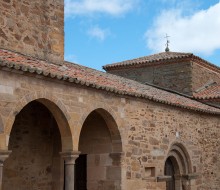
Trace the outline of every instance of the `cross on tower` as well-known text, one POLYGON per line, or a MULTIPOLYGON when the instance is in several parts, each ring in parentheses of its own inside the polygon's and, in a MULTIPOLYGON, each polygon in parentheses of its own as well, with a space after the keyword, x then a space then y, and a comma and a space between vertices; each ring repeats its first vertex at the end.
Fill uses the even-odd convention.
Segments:
POLYGON ((166 45, 165 51, 168 52, 169 52, 169 42, 170 44, 169 37, 171 37, 166 34, 165 38, 166 38, 167 41, 165 45, 166 45))

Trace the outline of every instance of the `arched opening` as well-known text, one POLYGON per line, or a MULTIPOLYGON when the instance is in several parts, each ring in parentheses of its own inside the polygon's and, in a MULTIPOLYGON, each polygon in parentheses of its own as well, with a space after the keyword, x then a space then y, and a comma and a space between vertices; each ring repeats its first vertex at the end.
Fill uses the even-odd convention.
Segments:
POLYGON ((97 109, 89 114, 84 123, 81 132, 79 142, 79 151, 82 153, 76 161, 75 175, 76 179, 75 184, 75 190, 84 190, 113 189, 121 189, 121 156, 122 148, 120 136, 117 126, 114 120, 110 114, 106 111, 102 109, 97 109))
MULTIPOLYGON (((13 151, 12 152, 4 164, 3 187, 4 190, 19 190, 17 189, 27 190, 36 189, 59 190, 63 189, 64 168, 63 161, 59 153, 62 151, 62 144, 60 131, 57 123, 66 123, 57 117, 55 120, 54 114, 50 111, 46 105, 51 103, 50 102, 42 99, 42 100, 33 101, 27 104, 16 116, 10 135, 8 149, 13 151)), ((55 108, 55 105, 50 104, 51 107, 55 108)), ((52 111, 55 113, 55 109, 52 111)))
POLYGON ((191 169, 191 164, 190 159, 185 147, 181 144, 179 143, 177 143, 172 145, 167 158, 165 162, 164 170, 164 174, 165 176, 169 176, 169 180, 167 180, 166 185, 166 190, 190 190, 190 188, 189 183, 187 179, 187 175, 192 172, 191 169))
POLYGON ((166 183, 166 190, 182 190, 181 187, 182 186, 181 183, 181 176, 179 166, 175 157, 171 156, 169 156, 166 161, 165 164, 165 169, 164 167, 165 174, 166 176, 170 176, 170 178, 166 183))
POLYGON ((175 177, 174 179, 175 173, 175 168, 172 162, 170 157, 168 158, 167 159, 165 163, 165 175, 167 176, 171 176, 171 178, 166 184, 166 189, 169 190, 175 190, 175 177))

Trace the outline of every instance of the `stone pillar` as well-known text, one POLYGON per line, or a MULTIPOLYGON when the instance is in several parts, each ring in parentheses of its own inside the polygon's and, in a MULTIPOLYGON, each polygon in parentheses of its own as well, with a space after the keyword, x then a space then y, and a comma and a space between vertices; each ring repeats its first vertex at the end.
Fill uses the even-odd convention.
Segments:
POLYGON ((182 187, 182 176, 180 174, 176 174, 174 175, 175 183, 175 190, 183 190, 182 187))
POLYGON ((3 172, 3 166, 4 162, 9 156, 11 152, 12 151, 4 150, 0 150, 0 190, 2 190, 2 186, 3 172))
POLYGON ((112 166, 111 166, 108 168, 109 174, 107 175, 108 179, 112 181, 116 189, 126 190, 127 189, 125 185, 126 181, 126 167, 125 163, 124 154, 123 152, 113 152, 115 153, 110 153, 109 155, 112 160, 112 166))
POLYGON ((75 166, 75 161, 78 157, 80 153, 81 152, 75 151, 69 151, 67 152, 62 152, 60 153, 64 160, 65 174, 65 181, 64 179, 65 186, 65 190, 74 190, 74 182, 75 180, 74 181, 75 176, 74 178, 75 166))

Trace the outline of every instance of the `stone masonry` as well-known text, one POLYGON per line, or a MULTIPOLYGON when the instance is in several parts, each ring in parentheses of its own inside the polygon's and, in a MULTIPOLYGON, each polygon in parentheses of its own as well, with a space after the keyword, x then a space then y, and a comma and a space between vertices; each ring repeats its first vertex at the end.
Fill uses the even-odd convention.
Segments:
MULTIPOLYGON (((115 69, 108 74, 72 63, 64 62, 64 0, 36 0, 30 1, 0 0, 0 129, 0 190, 73 190, 80 187, 90 190, 168 190, 171 182, 175 184, 175 190, 219 190, 220 184, 220 128, 220 109, 212 105, 208 105, 188 96, 207 82, 213 80, 218 86, 220 69, 191 54, 170 52, 165 52, 150 56, 151 60, 143 68, 138 66, 124 68, 124 70, 115 69), (167 159, 173 172, 167 176, 167 159), (82 156, 87 159, 80 164, 82 156), (161 87, 154 87, 145 82, 161 87), (181 95, 173 90, 186 94, 181 95)), ((142 59, 136 59, 138 65, 142 59)))
POLYGON ((60 178, 59 176, 61 172, 59 167, 61 160, 59 153, 61 150, 61 141, 59 132, 55 121, 48 111, 46 107, 42 106, 38 103, 32 103, 24 108, 17 117, 10 135, 10 139, 9 148, 12 152, 10 156, 6 161, 4 165, 3 188, 4 189, 16 190, 21 189, 40 189, 44 190, 49 189, 57 190, 61 188, 61 185, 59 184, 60 178), (32 125, 33 122, 36 125, 32 125))
POLYGON ((191 64, 188 62, 181 62, 183 63, 161 64, 160 65, 132 68, 128 68, 118 69, 107 71, 110 73, 125 77, 134 80, 138 81, 144 84, 145 82, 165 88, 170 89, 187 94, 191 94, 192 79, 191 72, 191 64))
POLYGON ((220 184, 219 177, 219 160, 218 156, 219 148, 219 127, 220 121, 218 116, 198 113, 149 101, 145 101, 137 98, 122 97, 107 93, 75 86, 64 85, 63 83, 34 78, 13 73, 6 71, 1 71, 1 85, 5 85, 12 90, 5 93, 1 93, 1 102, 0 111, 5 133, 1 133, 1 149, 7 149, 7 140, 10 134, 15 115, 26 105, 33 100, 42 99, 46 99, 55 103, 63 112, 70 128, 70 133, 65 135, 63 131, 66 126, 59 127, 62 137, 62 145, 64 150, 72 147, 73 150, 78 150, 80 132, 87 115, 98 108, 102 108, 108 111, 112 116, 117 124, 120 133, 123 151, 122 172, 122 182, 121 189, 126 190, 161 189, 165 189, 165 182, 157 182, 157 176, 163 175, 164 169, 164 165, 169 149, 173 143, 177 142, 182 144, 187 148, 190 158, 192 172, 198 173, 198 178, 190 180, 191 188, 197 190, 202 189, 206 190, 210 189, 217 190, 220 184), (145 174, 150 168, 156 171, 149 174, 145 174), (180 136, 175 136, 177 131, 180 136), (71 137, 72 141, 68 141, 71 137))
POLYGON ((60 64, 62 63, 64 56, 64 11, 63 13, 64 5, 63 0, 35 0, 29 1, 23 0, 19 1, 13 0, 1 0, 0 7, 0 47, 3 48, 8 49, 28 55, 60 64))
POLYGON ((191 96, 201 88, 207 85, 215 83, 219 85, 220 83, 220 73, 219 68, 197 57, 192 54, 172 52, 163 52, 165 53, 156 54, 154 59, 151 58, 155 55, 148 56, 137 59, 117 63, 104 66, 104 68, 107 72, 130 79, 135 80, 144 84, 150 84, 158 86, 168 90, 172 90, 178 92, 191 96), (163 57, 171 55, 168 58, 163 60, 163 57))
POLYGON ((192 66, 192 92, 194 92, 199 89, 205 85, 208 85, 214 83, 214 82, 218 84, 219 86, 220 82, 220 76, 219 71, 214 71, 211 69, 206 68, 199 65, 195 63, 193 63, 192 66))

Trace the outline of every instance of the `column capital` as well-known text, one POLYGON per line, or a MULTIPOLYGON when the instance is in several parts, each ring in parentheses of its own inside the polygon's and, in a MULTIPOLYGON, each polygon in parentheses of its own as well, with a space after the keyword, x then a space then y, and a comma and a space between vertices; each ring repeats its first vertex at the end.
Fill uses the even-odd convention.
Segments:
POLYGON ((65 161, 65 165, 74 165, 75 164, 75 160, 79 157, 80 153, 79 151, 63 151, 65 152, 60 152, 60 154, 65 161))
POLYGON ((0 162, 2 165, 4 161, 8 158, 12 151, 10 150, 0 150, 0 162))
POLYGON ((8 150, 0 150, 0 167, 3 167, 4 161, 8 158, 12 151, 8 150))

